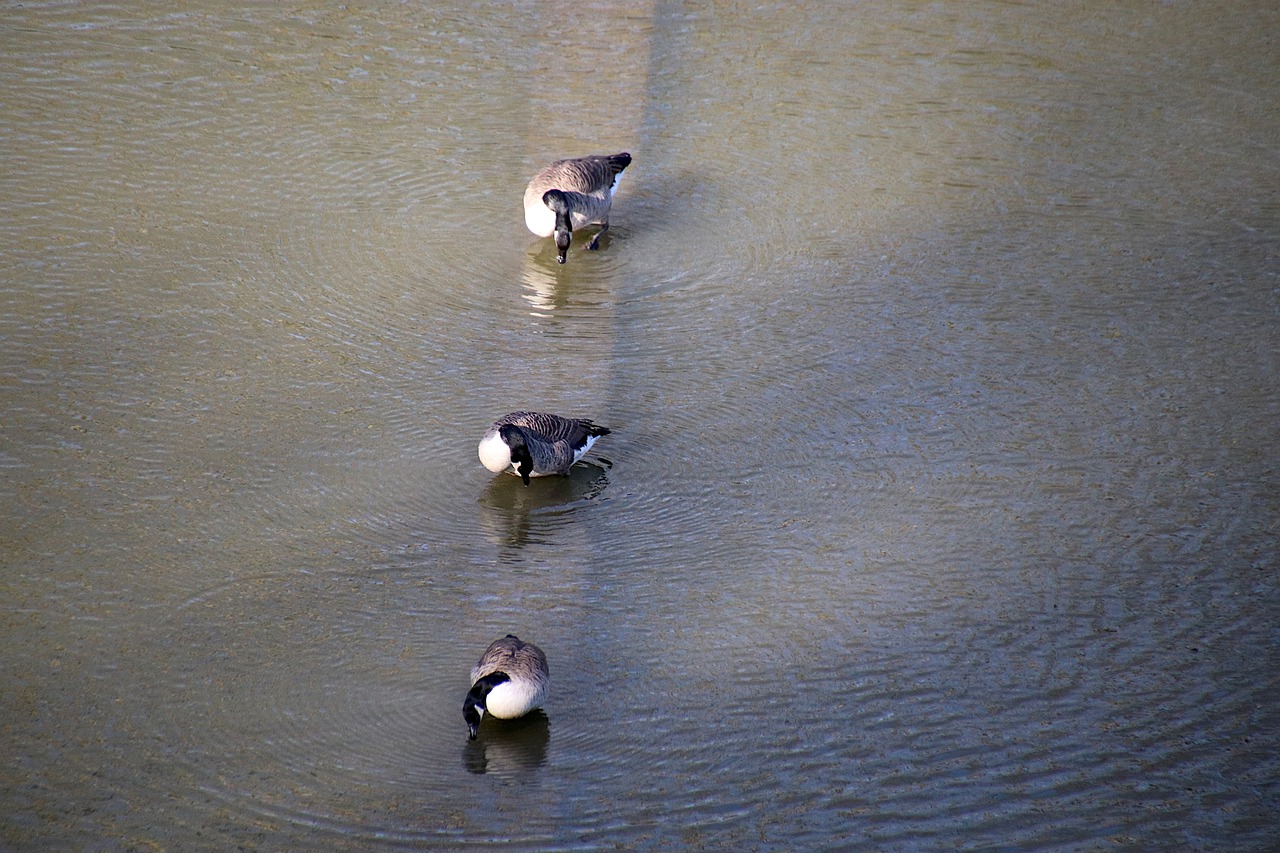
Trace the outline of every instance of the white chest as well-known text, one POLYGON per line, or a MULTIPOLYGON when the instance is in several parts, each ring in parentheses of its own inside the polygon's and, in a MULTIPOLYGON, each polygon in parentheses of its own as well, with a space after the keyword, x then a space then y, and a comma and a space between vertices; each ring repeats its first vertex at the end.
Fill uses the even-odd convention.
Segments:
POLYGON ((526 225, 531 232, 541 237, 547 237, 553 235, 555 228, 555 213, 538 199, 526 205, 525 213, 526 225))
POLYGON ((545 691, 537 685, 523 681, 508 681, 495 686, 486 697, 485 704, 488 713, 499 719, 510 719, 522 716, 535 708, 540 706, 543 700, 545 691))
POLYGON ((494 473, 500 473, 511 467, 510 450, 499 433, 495 432, 482 440, 478 448, 478 455, 485 468, 494 473))

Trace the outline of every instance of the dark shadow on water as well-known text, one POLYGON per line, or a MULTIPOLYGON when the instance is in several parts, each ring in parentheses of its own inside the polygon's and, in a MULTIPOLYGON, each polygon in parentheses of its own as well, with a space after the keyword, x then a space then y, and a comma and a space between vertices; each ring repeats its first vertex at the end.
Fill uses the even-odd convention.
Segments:
POLYGON ((696 171, 685 169, 673 172, 665 172, 659 164, 651 164, 645 169, 637 170, 614 201, 610 218, 611 224, 610 235, 621 227, 631 232, 646 232, 669 227, 688 228, 693 226, 692 218, 697 217, 697 211, 715 207, 709 203, 718 185, 696 171))
POLYGON ((482 721, 477 740, 466 740, 462 752, 462 762, 465 769, 474 774, 512 775, 532 771, 545 764, 550 736, 549 719, 543 710, 539 709, 518 719, 502 720, 486 716, 482 721))

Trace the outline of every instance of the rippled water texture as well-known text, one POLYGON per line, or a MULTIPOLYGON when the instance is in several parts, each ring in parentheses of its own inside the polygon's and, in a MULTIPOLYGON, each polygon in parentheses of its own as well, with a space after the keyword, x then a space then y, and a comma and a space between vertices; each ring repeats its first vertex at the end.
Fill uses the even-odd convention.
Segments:
POLYGON ((0 402, 0 739, 0 848, 19 850, 570 850, 1268 849, 1280 832, 1280 597, 1277 586, 1280 333, 1276 10, 1267 4, 1141 3, 408 4, 361 9, 303 4, 10 4, 0 10, 0 402), (566 266, 525 230, 519 204, 527 177, 557 156, 632 152, 601 252, 576 239, 566 266), (522 407, 593 418, 613 430, 569 476, 523 484, 480 467, 475 443, 493 418, 522 407), (553 682, 545 711, 467 738, 460 712, 470 667, 489 641, 513 631, 548 654, 553 682))

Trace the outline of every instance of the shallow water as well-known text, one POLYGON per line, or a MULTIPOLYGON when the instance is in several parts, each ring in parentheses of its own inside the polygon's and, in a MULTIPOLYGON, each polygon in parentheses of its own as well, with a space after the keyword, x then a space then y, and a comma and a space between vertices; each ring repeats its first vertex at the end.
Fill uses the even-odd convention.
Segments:
POLYGON ((1275 11, 1172 2, 1135 7, 964 2, 717 6, 569 4, 366 10, 304 6, 21 5, 0 11, 3 409, 0 535, 3 702, 0 843, 14 849, 954 849, 959 847, 1266 849, 1278 830, 1278 342, 1275 11), (524 229, 519 203, 526 178, 556 156, 632 152, 601 252, 575 241, 566 265, 524 229), (492 418, 520 407, 591 417, 613 429, 567 479, 492 478, 474 446, 492 418), (460 712, 470 666, 491 639, 511 631, 543 647, 552 664, 547 710, 468 740, 460 712))

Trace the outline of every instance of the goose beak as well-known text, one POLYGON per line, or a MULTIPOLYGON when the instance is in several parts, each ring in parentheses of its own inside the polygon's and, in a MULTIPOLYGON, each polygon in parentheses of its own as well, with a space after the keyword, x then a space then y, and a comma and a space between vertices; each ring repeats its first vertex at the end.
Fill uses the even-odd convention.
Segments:
POLYGON ((468 694, 463 706, 463 712, 464 720, 467 725, 469 740, 475 740, 478 735, 478 729, 484 714, 484 706, 479 703, 483 701, 483 693, 477 698, 476 689, 474 685, 472 692, 468 694))
POLYGON ((566 254, 571 242, 571 231, 567 229, 556 228, 554 235, 558 253, 557 262, 563 265, 566 261, 566 254))

